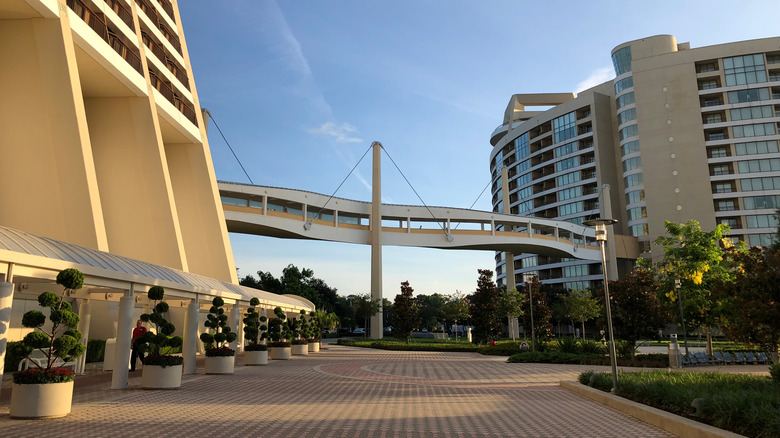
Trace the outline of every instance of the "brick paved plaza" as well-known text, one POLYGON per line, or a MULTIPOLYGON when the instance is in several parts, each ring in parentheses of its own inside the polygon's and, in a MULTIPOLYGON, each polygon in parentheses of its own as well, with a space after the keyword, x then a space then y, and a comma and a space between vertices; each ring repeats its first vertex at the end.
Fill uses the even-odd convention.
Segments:
POLYGON ((574 380, 579 372, 587 368, 609 370, 605 367, 540 364, 507 364, 504 357, 482 356, 472 353, 393 352, 331 345, 320 353, 257 367, 237 366, 235 375, 221 376, 190 375, 184 377, 181 390, 147 391, 139 389, 140 372, 131 374, 129 390, 109 390, 109 379, 89 384, 77 381, 72 414, 64 418, 51 420, 12 420, 8 415, 8 389, 4 388, 0 408, 0 437, 36 437, 211 436, 220 438, 253 436, 297 438, 306 437, 464 437, 524 436, 545 437, 640 437, 669 436, 665 432, 560 388, 559 380, 574 380))

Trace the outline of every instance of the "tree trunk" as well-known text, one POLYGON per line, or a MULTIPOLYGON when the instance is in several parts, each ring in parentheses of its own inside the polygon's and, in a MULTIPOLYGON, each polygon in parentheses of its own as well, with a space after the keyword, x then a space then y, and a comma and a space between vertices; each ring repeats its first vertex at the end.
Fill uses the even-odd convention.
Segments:
POLYGON ((584 321, 581 321, 582 325, 582 337, 583 341, 586 340, 585 331, 585 326, 584 321))
POLYGON ((706 351, 708 356, 711 357, 713 356, 712 335, 711 337, 711 327, 707 326, 708 327, 705 327, 707 338, 707 344, 706 351))

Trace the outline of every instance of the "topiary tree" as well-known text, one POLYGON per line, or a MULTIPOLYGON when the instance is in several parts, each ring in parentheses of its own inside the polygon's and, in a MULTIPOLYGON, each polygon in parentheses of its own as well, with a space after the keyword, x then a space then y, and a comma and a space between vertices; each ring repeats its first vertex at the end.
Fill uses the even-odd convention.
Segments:
POLYGON ((232 332, 228 324, 228 317, 223 310, 224 300, 220 297, 215 297, 212 302, 212 305, 207 316, 207 320, 204 324, 209 331, 206 333, 201 334, 200 338, 204 345, 207 357, 224 356, 235 356, 235 350, 231 349, 228 344, 235 341, 237 337, 236 333, 232 332))
POLYGON ((256 307, 260 302, 258 298, 252 298, 243 319, 245 339, 248 341, 248 345, 245 347, 245 351, 262 351, 266 349, 266 345, 261 343, 267 336, 267 327, 265 324, 268 319, 257 311, 256 307))
POLYGON ((48 318, 52 325, 50 330, 43 329, 47 318, 43 312, 36 310, 32 310, 25 313, 22 318, 22 325, 33 330, 25 336, 16 348, 15 352, 19 355, 29 359, 30 354, 36 349, 42 352, 46 358, 45 363, 40 364, 32 360, 28 361, 32 366, 26 370, 14 373, 14 383, 21 384, 55 383, 73 381, 74 371, 59 367, 62 363, 70 361, 82 355, 86 349, 80 342, 82 335, 77 328, 79 321, 79 316, 73 312, 71 304, 64 300, 67 292, 79 289, 84 285, 84 275, 76 269, 65 269, 57 274, 56 283, 64 287, 61 296, 51 292, 44 292, 38 296, 38 302, 41 307, 49 309, 49 314, 48 318))
POLYGON ((152 313, 139 316, 142 322, 154 324, 154 332, 147 331, 135 341, 140 352, 149 354, 144 361, 144 365, 158 365, 162 367, 180 365, 184 362, 182 357, 169 354, 172 350, 181 348, 183 342, 181 336, 172 336, 175 331, 175 326, 164 317, 169 311, 169 305, 163 301, 164 295, 164 288, 155 285, 147 293, 148 299, 153 302, 152 313))
POLYGON ((275 317, 268 320, 268 337, 273 341, 270 347, 286 347, 290 345, 290 340, 293 336, 285 313, 280 307, 276 307, 274 310, 275 317))
POLYGON ((310 335, 310 325, 306 319, 305 316, 307 312, 303 308, 300 312, 300 316, 297 318, 290 319, 290 325, 293 332, 293 339, 292 343, 295 345, 299 345, 308 344, 308 339, 310 335))

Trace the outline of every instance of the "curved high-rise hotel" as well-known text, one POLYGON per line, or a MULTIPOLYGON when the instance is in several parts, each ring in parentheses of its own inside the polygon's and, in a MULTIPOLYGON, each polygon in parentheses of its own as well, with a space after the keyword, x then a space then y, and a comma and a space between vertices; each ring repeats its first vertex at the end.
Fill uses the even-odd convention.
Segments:
MULTIPOLYGON (((579 93, 521 94, 512 96, 501 124, 491 136, 490 170, 492 174, 493 211, 577 222, 598 217, 618 218, 612 250, 621 258, 662 256, 651 242, 664 233, 664 221, 684 222, 693 218, 708 230, 723 222, 731 227, 731 238, 756 246, 770 243, 777 225, 775 210, 780 204, 780 116, 780 37, 769 38, 691 49, 689 43, 678 43, 672 35, 659 35, 623 43, 611 51, 616 78, 579 93), (610 186, 608 202, 599 194, 605 184, 610 186), (526 107, 547 106, 543 111, 526 111, 526 107)), ((496 253, 496 266, 498 283, 512 286, 535 274, 545 283, 572 289, 596 288, 602 281, 601 264, 529 254, 496 253)))

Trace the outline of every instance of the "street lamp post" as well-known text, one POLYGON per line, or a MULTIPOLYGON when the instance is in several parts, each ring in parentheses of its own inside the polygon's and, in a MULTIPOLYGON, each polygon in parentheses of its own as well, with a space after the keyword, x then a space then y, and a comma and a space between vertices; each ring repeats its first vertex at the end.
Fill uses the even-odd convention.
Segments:
POLYGON ((687 359, 689 357, 689 353, 687 341, 687 332, 685 324, 683 308, 681 289, 681 281, 679 278, 675 278, 675 287, 680 310, 682 325, 684 337, 684 343, 685 347, 686 357, 687 359))
POLYGON ((609 350, 613 384, 612 393, 616 392, 618 388, 618 384, 616 364, 616 353, 612 321, 610 299, 608 285, 608 274, 606 262, 606 257, 605 246, 607 239, 607 233, 606 226, 616 224, 618 221, 614 219, 595 219, 582 222, 585 225, 595 227, 595 235, 596 239, 600 244, 605 297, 609 338, 609 350))

